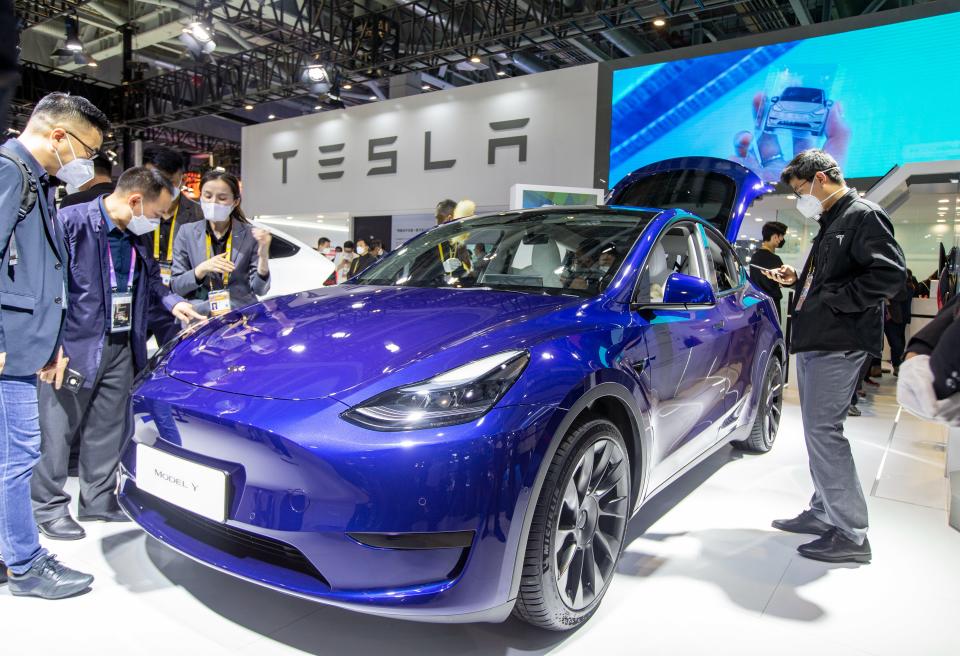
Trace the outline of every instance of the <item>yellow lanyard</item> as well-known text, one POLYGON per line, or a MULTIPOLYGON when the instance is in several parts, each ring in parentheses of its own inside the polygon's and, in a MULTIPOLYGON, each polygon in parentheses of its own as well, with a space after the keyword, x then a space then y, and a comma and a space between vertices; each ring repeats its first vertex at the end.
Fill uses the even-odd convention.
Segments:
MULTIPOLYGON (((227 261, 231 261, 232 243, 232 225, 227 240, 225 253, 227 261)), ((210 259, 212 256, 212 244, 209 232, 206 232, 206 259, 210 259)), ((225 288, 229 280, 229 273, 223 273, 223 284, 225 288)), ((212 279, 210 285, 212 290, 212 279)))
MULTIPOLYGON (((175 225, 179 208, 179 201, 174 211, 173 217, 171 222, 167 247, 166 252, 166 258, 162 262, 170 263, 173 259, 173 249, 175 225)), ((160 227, 155 228, 154 237, 154 259, 160 262, 160 227)))

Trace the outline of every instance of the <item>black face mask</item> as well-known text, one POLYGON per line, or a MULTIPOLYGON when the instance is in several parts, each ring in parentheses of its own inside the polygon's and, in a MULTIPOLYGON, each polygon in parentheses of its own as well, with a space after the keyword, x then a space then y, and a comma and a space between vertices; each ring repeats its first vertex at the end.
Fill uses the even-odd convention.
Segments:
POLYGON ((782 238, 780 242, 776 247, 777 250, 782 249, 784 246, 786 242, 785 243, 785 238, 782 238))

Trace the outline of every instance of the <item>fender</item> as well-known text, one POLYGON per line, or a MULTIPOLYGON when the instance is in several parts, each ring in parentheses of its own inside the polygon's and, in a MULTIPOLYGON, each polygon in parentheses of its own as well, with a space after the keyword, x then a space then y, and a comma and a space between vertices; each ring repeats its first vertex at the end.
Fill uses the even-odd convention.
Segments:
POLYGON ((517 543, 509 595, 508 599, 512 601, 518 596, 524 562, 524 556, 531 526, 537 503, 551 462, 563 438, 579 415, 600 399, 611 397, 623 404, 630 419, 633 435, 624 435, 625 440, 633 440, 637 463, 633 462, 631 501, 631 515, 638 499, 645 492, 648 481, 648 464, 645 455, 650 452, 650 423, 645 414, 638 406, 635 399, 628 389, 619 383, 605 382, 594 387, 584 394, 566 410, 559 410, 566 413, 554 433, 546 450, 534 483, 527 493, 526 507, 519 539, 517 543))

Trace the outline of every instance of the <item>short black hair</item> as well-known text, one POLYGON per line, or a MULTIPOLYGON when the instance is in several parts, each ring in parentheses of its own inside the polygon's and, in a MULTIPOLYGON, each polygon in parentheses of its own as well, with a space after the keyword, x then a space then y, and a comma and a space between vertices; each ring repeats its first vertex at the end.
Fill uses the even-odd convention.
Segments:
POLYGON ((325 243, 330 245, 331 241, 329 238, 325 237, 320 237, 317 243, 318 247, 325 243))
POLYGON ((436 207, 435 216, 437 219, 448 216, 452 216, 457 206, 457 202, 451 199, 446 199, 439 202, 436 207))
POLYGON ((182 153, 178 151, 168 147, 157 145, 150 145, 145 148, 143 154, 143 165, 150 164, 168 176, 170 176, 186 170, 185 159, 182 153))
POLYGON ((383 244, 382 240, 377 239, 373 239, 369 245, 371 250, 377 250, 383 248, 383 244))
POLYGON ((808 149, 796 155, 793 159, 783 170, 781 174, 781 181, 785 184, 789 184, 790 180, 795 179, 806 181, 812 180, 817 172, 824 172, 827 177, 835 183, 840 184, 844 183, 844 178, 837 162, 829 153, 819 149, 808 149))
POLYGON ((98 154, 93 159, 94 171, 98 174, 108 176, 112 176, 113 167, 113 163, 106 155, 98 154))
POLYGON ((344 249, 348 248, 353 249, 355 249, 355 243, 349 240, 344 242, 343 247, 344 249))
POLYGON ((762 228, 762 236, 764 243, 776 235, 783 236, 788 232, 788 226, 781 222, 774 221, 765 223, 762 228))
POLYGON ((158 171, 141 166, 128 169, 121 174, 116 184, 116 192, 123 194, 138 193, 143 194, 145 200, 151 201, 156 200, 165 189, 172 196, 175 192, 174 187, 170 181, 158 171))
POLYGON ((46 95, 36 104, 31 115, 31 119, 41 119, 53 124, 64 121, 81 121, 96 129, 102 134, 106 134, 110 129, 110 122, 106 115, 90 101, 83 97, 60 92, 55 92, 46 95))

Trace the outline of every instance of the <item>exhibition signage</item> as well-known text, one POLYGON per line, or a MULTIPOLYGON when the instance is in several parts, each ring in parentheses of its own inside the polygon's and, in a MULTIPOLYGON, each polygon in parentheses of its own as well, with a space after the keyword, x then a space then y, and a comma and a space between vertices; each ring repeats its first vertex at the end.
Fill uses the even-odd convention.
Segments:
POLYGON ((245 187, 245 209, 252 214, 297 214, 344 211, 355 214, 430 214, 438 200, 471 198, 478 206, 507 207, 510 187, 518 182, 588 187, 594 176, 597 65, 590 65, 398 99, 243 128, 242 170, 245 187))

